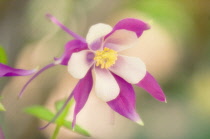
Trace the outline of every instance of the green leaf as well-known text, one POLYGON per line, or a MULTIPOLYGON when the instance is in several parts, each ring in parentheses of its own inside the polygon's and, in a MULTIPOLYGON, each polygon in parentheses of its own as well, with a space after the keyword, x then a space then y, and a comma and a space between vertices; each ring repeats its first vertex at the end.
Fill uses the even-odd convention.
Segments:
MULTIPOLYGON (((38 118, 49 122, 53 119, 55 115, 49 110, 44 107, 40 106, 36 105, 38 106, 33 106, 25 108, 24 111, 25 112, 28 114, 29 114, 38 118)), ((75 132, 76 132, 85 136, 90 136, 90 135, 86 130, 82 128, 78 125, 75 125, 74 133, 75 132)), ((68 129, 73 130, 71 126, 72 124, 72 122, 65 120, 63 121, 65 122, 59 123, 59 120, 57 120, 53 123, 60 124, 68 129)), ((71 104, 70 102, 69 104, 71 104)))
POLYGON ((40 106, 36 105, 38 106, 33 106, 25 108, 24 111, 25 112, 28 114, 29 114, 43 120, 45 120, 49 122, 51 121, 54 116, 54 115, 51 111, 44 107, 40 106))
MULTIPOLYGON (((64 122, 66 117, 67 116, 70 109, 73 104, 73 102, 75 101, 71 100, 64 109, 63 111, 57 119, 56 121, 57 121, 59 125, 63 125, 64 122)), ((61 109, 64 104, 66 100, 65 98, 65 100, 61 100, 56 102, 55 105, 57 112, 61 109)))
POLYGON ((55 107, 57 112, 61 109, 65 102, 65 100, 60 100, 56 102, 55 103, 55 107))
MULTIPOLYGON (((67 105, 61 114, 57 119, 56 122, 59 122, 57 123, 71 130, 73 130, 71 124, 72 126, 72 122, 65 120, 66 117, 69 111, 69 110, 72 106, 74 102, 73 98, 67 105)), ((75 125, 74 131, 81 134, 86 136, 90 136, 90 134, 85 130, 79 126, 77 125, 75 125)), ((56 110, 59 111, 62 107, 64 104, 66 100, 66 99, 58 101, 55 103, 56 110)))
MULTIPOLYGON (((66 100, 65 98, 64 100, 60 100, 55 103, 56 111, 59 111, 62 107, 64 104, 66 100)), ((73 98, 68 104, 70 108, 72 106, 74 101, 73 102, 73 98)))
POLYGON ((6 110, 3 105, 4 104, 0 103, 0 111, 6 111, 6 110))
MULTIPOLYGON (((90 133, 84 129, 79 126, 80 125, 75 125, 74 132, 76 132, 85 136, 86 136, 90 137, 90 133)), ((73 130, 71 124, 72 126, 72 122, 65 120, 64 124, 62 125, 68 129, 73 130)))
POLYGON ((2 46, 0 46, 0 63, 6 64, 7 62, 7 58, 6 53, 2 46))

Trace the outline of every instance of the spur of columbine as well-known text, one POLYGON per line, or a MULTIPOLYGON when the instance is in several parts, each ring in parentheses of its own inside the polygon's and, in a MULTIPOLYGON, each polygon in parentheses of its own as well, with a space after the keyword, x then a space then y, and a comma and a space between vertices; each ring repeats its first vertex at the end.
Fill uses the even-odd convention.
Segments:
MULTIPOLYGON (((61 110, 57 113, 52 122, 56 119, 73 96, 76 102, 74 111, 72 127, 75 126, 77 114, 79 113, 84 106, 88 98, 94 84, 96 95, 110 106, 114 111, 127 118, 136 122, 141 125, 143 125, 143 123, 137 112, 135 107, 136 103, 136 99, 134 90, 131 84, 134 84, 142 88, 152 95, 156 99, 163 102, 166 102, 166 98, 160 86, 151 74, 147 72, 145 64, 138 58, 125 56, 121 55, 120 52, 135 45, 137 40, 145 30, 149 29, 149 26, 144 22, 138 19, 128 18, 119 21, 113 28, 109 25, 100 23, 92 26, 91 27, 85 39, 72 31, 59 22, 56 18, 49 14, 46 15, 49 19, 60 27, 74 38, 65 45, 65 50, 63 54, 60 58, 55 58, 53 63, 46 66, 37 72, 24 86, 19 95, 20 97, 27 86, 34 78, 47 69, 57 65, 64 65, 68 67, 68 71, 74 78, 80 79, 72 92, 67 99, 61 110), (95 80, 93 82, 93 75, 95 76, 95 80)), ((48 126, 51 123, 48 123, 44 128, 48 126)))
MULTIPOLYGON (((17 69, 9 66, 2 63, 0 63, 0 77, 5 77, 20 76, 27 76, 33 74, 37 71, 37 69, 31 70, 17 69)), ((4 134, 1 127, 0 128, 0 139, 5 139, 4 134)))
POLYGON ((11 67, 2 63, 0 63, 0 77, 4 77, 15 76, 27 76, 33 74, 37 71, 37 69, 31 70, 18 69, 14 68, 11 67))

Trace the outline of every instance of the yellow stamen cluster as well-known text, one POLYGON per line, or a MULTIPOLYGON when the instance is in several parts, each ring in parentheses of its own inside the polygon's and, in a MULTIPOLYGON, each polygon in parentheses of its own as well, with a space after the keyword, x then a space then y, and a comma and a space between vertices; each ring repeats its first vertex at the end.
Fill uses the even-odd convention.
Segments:
POLYGON ((104 50, 100 51, 96 51, 94 59, 96 62, 96 66, 101 66, 102 70, 104 68, 106 69, 110 67, 114 64, 115 64, 115 62, 117 59, 117 52, 113 50, 106 47, 105 46, 104 50))

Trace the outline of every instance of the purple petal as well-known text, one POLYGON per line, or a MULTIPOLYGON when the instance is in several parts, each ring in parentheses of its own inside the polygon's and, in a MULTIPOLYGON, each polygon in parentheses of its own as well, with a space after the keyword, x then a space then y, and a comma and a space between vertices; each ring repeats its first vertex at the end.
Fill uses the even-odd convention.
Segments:
POLYGON ((120 89, 120 93, 117 98, 106 103, 113 109, 113 110, 117 112, 121 115, 129 119, 138 123, 139 124, 143 125, 143 123, 135 109, 136 109, 136 102, 135 93, 133 88, 131 84, 128 83, 123 79, 116 75, 114 75, 115 78, 119 85, 120 89))
POLYGON ((0 126, 0 139, 5 139, 4 134, 0 126))
POLYGON ((86 42, 86 40, 82 37, 72 31, 62 24, 53 16, 49 14, 46 14, 46 17, 50 19, 52 22, 56 24, 66 32, 76 39, 77 39, 83 42, 86 42))
POLYGON ((82 50, 88 49, 87 44, 88 43, 84 43, 79 40, 72 40, 66 43, 68 44, 65 45, 65 49, 63 55, 59 58, 55 58, 55 61, 58 61, 59 64, 64 65, 68 65, 68 62, 72 54, 72 53, 81 51, 82 50))
POLYGON ((62 112, 73 96, 74 96, 76 103, 74 113, 74 117, 73 121, 72 126, 73 129, 76 123, 76 116, 84 106, 88 98, 90 91, 91 91, 93 82, 92 77, 91 70, 89 70, 89 71, 84 78, 80 80, 72 92, 67 99, 62 107, 56 114, 52 120, 47 124, 44 126, 40 128, 42 130, 46 128, 58 118, 58 117, 62 112))
POLYGON ((8 66, 1 63, 0 64, 0 77, 9 76, 25 76, 30 75, 36 72, 37 70, 38 69, 32 70, 28 70, 20 69, 16 69, 8 66))
POLYGON ((166 97, 163 91, 155 79, 151 74, 147 72, 144 78, 138 83, 136 85, 142 88, 152 95, 155 99, 160 100, 158 101, 166 102, 166 97))
POLYGON ((21 97, 23 93, 26 88, 30 83, 32 80, 33 82, 33 78, 34 79, 40 74, 44 71, 56 65, 57 64, 52 63, 48 65, 39 70, 38 72, 29 79, 23 87, 18 96, 19 96, 19 99, 21 97))
POLYGON ((108 34, 105 38, 106 38, 115 31, 118 30, 123 29, 135 32, 138 37, 140 37, 142 34, 144 30, 148 30, 150 28, 149 25, 142 21, 137 19, 131 18, 128 18, 124 19, 118 22, 114 27, 112 32, 108 34))
POLYGON ((76 86, 73 91, 75 101, 76 101, 74 112, 73 123, 72 122, 72 127, 73 129, 76 123, 76 117, 78 113, 79 113, 84 106, 87 100, 93 85, 93 81, 91 71, 90 69, 89 71, 84 78, 80 80, 76 86))

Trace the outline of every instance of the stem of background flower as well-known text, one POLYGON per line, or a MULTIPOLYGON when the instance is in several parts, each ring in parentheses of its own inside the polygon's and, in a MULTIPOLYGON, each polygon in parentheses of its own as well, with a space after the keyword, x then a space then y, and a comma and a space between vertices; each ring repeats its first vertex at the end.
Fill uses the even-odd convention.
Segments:
POLYGON ((57 124, 52 137, 50 138, 53 139, 57 139, 58 134, 61 126, 57 124))

